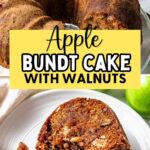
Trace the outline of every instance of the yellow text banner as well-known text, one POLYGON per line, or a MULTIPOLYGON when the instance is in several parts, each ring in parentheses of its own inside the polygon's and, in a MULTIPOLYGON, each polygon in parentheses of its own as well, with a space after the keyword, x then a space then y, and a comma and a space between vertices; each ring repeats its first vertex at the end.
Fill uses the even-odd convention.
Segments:
POLYGON ((47 88, 56 89, 62 88, 71 89, 121 89, 138 88, 140 85, 140 54, 141 36, 140 31, 136 30, 91 30, 87 31, 83 30, 60 30, 54 29, 56 30, 16 30, 10 31, 10 84, 11 88, 28 89, 49 89, 47 88))

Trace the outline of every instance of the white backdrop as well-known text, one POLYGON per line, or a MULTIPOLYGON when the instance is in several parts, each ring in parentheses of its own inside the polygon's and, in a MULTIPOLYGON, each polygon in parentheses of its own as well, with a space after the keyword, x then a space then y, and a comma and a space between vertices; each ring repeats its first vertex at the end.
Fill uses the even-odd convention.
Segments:
POLYGON ((145 10, 145 12, 149 13, 150 15, 150 0, 140 0, 141 7, 145 10))

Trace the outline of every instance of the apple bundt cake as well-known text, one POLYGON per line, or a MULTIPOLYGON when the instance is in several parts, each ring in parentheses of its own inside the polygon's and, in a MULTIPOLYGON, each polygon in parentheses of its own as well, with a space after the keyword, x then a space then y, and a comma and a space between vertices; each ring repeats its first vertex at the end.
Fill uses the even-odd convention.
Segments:
MULTIPOLYGON (((75 98, 59 106, 48 118, 42 127, 38 137, 38 140, 36 146, 36 150, 131 150, 130 145, 121 125, 111 108, 101 101, 93 99, 81 98, 75 98)), ((19 146, 18 150, 28 150, 28 148, 25 144, 21 142, 19 146)))
POLYGON ((58 25, 60 29, 64 29, 64 22, 72 23, 77 25, 81 29, 85 29, 88 25, 92 25, 93 29, 141 29, 140 8, 138 0, 0 0, 0 65, 9 68, 9 31, 13 29, 53 29, 54 26, 58 25))
POLYGON ((36 147, 37 150, 130 150, 130 146, 128 142, 127 138, 117 118, 113 111, 105 104, 99 100, 82 98, 76 98, 59 106, 46 121, 41 129, 36 147))

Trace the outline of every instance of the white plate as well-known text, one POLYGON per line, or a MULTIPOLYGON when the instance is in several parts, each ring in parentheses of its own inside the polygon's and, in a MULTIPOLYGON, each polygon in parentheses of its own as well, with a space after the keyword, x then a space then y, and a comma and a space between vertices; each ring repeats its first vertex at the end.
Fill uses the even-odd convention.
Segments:
POLYGON ((34 150, 34 149, 36 142, 37 136, 42 125, 46 119, 55 108, 59 105, 73 98, 78 97, 83 97, 100 99, 106 103, 114 110, 118 117, 128 137, 130 143, 133 149, 134 150, 150 150, 150 130, 148 126, 145 122, 138 114, 125 104, 114 98, 105 94, 89 90, 50 90, 52 91, 47 91, 40 94, 38 94, 30 98, 19 106, 16 109, 3 123, 0 127, 0 150, 16 150, 17 147, 19 142, 22 141, 26 143, 29 146, 30 150, 34 150))
POLYGON ((0 67, 0 77, 3 76, 9 76, 9 69, 5 68, 1 66, 0 67))

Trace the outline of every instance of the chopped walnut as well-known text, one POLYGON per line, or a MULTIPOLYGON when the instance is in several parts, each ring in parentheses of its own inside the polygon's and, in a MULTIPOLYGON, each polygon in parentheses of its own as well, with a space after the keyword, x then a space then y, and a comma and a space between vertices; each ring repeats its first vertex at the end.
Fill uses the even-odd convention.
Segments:
POLYGON ((66 136, 67 136, 70 131, 71 130, 67 127, 69 126, 64 126, 63 131, 63 135, 66 136))
POLYGON ((93 145, 98 148, 104 148, 107 144, 107 140, 105 136, 106 135, 102 135, 98 140, 98 138, 93 141, 92 144, 93 145))
POLYGON ((108 108, 106 107, 104 107, 102 111, 105 112, 107 112, 108 108))
POLYGON ((72 137, 70 141, 73 142, 79 143, 80 142, 83 140, 81 137, 73 137, 73 139, 72 137))
POLYGON ((80 147, 83 147, 84 145, 84 143, 82 142, 80 142, 78 143, 80 147))
POLYGON ((103 135, 99 138, 102 139, 106 139, 106 137, 107 136, 103 135))
POLYGON ((109 119, 104 119, 101 124, 102 128, 103 127, 107 126, 111 124, 111 120, 109 119))
POLYGON ((69 144, 68 143, 64 143, 63 146, 65 148, 69 148, 69 144))
POLYGON ((114 17, 112 16, 110 16, 108 17, 107 18, 108 21, 113 21, 114 19, 114 17))

